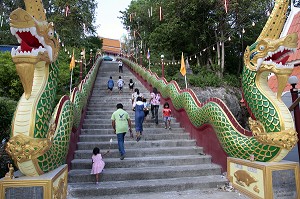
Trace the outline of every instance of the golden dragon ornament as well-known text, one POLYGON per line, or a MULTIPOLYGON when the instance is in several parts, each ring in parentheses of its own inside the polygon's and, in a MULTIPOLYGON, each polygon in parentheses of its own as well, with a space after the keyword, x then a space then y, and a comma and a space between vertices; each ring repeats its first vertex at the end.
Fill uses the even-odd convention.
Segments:
POLYGON ((247 48, 244 54, 244 63, 242 79, 243 92, 247 107, 251 114, 249 121, 252 134, 247 136, 244 132, 250 132, 240 126, 227 107, 220 99, 212 98, 204 103, 200 103, 193 91, 189 89, 181 90, 175 81, 167 82, 164 78, 160 78, 155 74, 124 58, 124 62, 136 72, 151 85, 157 88, 165 99, 170 99, 176 110, 184 109, 190 121, 197 129, 207 124, 211 125, 216 133, 218 141, 228 156, 244 159, 248 159, 254 156, 254 160, 265 162, 282 160, 292 148, 296 145, 298 140, 293 119, 290 112, 281 99, 282 92, 293 69, 293 65, 286 63, 290 54, 296 51, 298 39, 296 32, 280 39, 280 34, 283 28, 286 18, 286 14, 289 3, 289 0, 276 0, 273 10, 256 42, 247 48), (267 83, 267 78, 270 73, 274 73, 278 79, 278 90, 277 94, 272 92, 267 83))
POLYGON ((41 0, 24 0, 26 8, 26 10, 19 8, 13 11, 10 15, 10 28, 11 32, 17 39, 20 44, 19 47, 12 49, 11 55, 24 89, 24 93, 19 100, 12 122, 11 138, 7 144, 6 150, 22 173, 28 176, 37 176, 53 170, 66 163, 66 158, 68 153, 70 137, 72 132, 72 127, 77 128, 81 117, 82 109, 86 104, 88 95, 92 88, 92 82, 95 80, 97 69, 94 65, 84 80, 80 83, 79 87, 73 90, 70 98, 64 95, 55 107, 55 100, 59 69, 57 61, 60 46, 58 36, 55 31, 53 23, 48 23, 43 5, 41 0))

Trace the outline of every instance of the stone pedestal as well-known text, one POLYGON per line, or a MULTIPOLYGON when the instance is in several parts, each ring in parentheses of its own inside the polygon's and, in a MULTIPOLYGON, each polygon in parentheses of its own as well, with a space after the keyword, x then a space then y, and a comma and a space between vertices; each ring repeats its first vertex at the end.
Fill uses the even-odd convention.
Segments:
POLYGON ((40 176, 35 177, 21 176, 15 175, 14 179, 6 179, 4 178, 0 179, 0 198, 7 199, 24 199, 28 198, 35 199, 65 199, 67 195, 67 188, 68 170, 68 166, 65 164, 54 170, 50 172, 40 176))
POLYGON ((261 162, 251 161, 228 157, 227 160, 227 176, 230 181, 234 187, 241 192, 247 195, 251 198, 260 199, 296 199, 300 198, 299 175, 299 166, 297 162, 284 161, 278 162, 261 162))

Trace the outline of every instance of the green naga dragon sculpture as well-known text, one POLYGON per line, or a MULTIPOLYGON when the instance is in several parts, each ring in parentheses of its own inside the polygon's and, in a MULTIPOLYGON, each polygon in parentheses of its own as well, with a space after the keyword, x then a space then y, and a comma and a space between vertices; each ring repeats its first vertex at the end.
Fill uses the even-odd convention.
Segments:
POLYGON ((234 118, 224 103, 218 99, 212 99, 204 103, 200 103, 191 90, 180 90, 176 82, 167 83, 164 79, 159 79, 157 75, 125 59, 124 62, 145 79, 150 84, 158 89, 164 98, 170 98, 176 110, 183 109, 185 110, 192 124, 196 127, 200 127, 205 124, 209 124, 214 128, 221 146, 228 156, 244 159, 249 159, 250 156, 254 155, 255 160, 265 162, 282 160, 287 154, 296 144, 298 140, 294 125, 293 119, 290 112, 281 99, 281 94, 292 71, 293 65, 286 64, 290 53, 292 53, 296 50, 298 38, 296 33, 287 36, 283 38, 279 38, 281 32, 286 18, 286 13, 289 1, 285 0, 276 0, 274 8, 266 24, 256 42, 247 48, 244 55, 244 63, 242 83, 244 96, 247 106, 252 114, 249 120, 252 136, 245 135, 246 130, 241 127, 234 118), (267 78, 269 73, 274 73, 277 77, 279 83, 277 97, 267 85, 267 78))
POLYGON ((22 173, 28 176, 37 176, 53 170, 65 163, 69 147, 70 136, 73 128, 77 128, 81 117, 81 110, 86 105, 88 95, 92 88, 92 82, 95 80, 97 69, 95 65, 91 70, 87 76, 81 83, 78 89, 74 89, 71 95, 71 101, 68 96, 63 96, 55 107, 55 99, 59 68, 56 60, 57 60, 59 49, 59 40, 52 23, 47 22, 45 11, 41 0, 24 0, 26 8, 26 10, 19 8, 11 13, 10 18, 11 33, 15 36, 20 44, 18 48, 12 49, 11 53, 13 62, 16 64, 16 68, 24 89, 24 93, 21 97, 14 115, 12 123, 11 137, 7 145, 6 150, 11 156, 22 173))

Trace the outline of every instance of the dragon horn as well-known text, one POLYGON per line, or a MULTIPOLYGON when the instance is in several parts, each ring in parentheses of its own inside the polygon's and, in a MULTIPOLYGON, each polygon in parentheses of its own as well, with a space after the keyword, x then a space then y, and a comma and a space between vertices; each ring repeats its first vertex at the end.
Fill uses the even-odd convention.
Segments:
POLYGON ((24 0, 25 5, 26 9, 27 12, 33 16, 38 21, 46 21, 47 18, 46 17, 45 11, 43 5, 42 0, 24 0))
POLYGON ((261 40, 265 38, 275 39, 279 38, 286 20, 286 16, 285 15, 289 5, 287 2, 289 0, 276 0, 275 5, 268 19, 268 20, 261 33, 257 40, 257 41, 261 40))

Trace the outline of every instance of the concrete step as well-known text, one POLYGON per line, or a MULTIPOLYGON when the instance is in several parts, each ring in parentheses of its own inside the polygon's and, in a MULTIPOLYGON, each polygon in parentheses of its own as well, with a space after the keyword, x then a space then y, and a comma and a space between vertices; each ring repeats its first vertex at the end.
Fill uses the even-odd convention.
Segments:
MULTIPOLYGON (((98 115, 97 113, 89 114, 88 113, 85 117, 85 119, 106 119, 110 120, 111 118, 111 116, 113 112, 106 113, 109 111, 101 111, 103 112, 98 115)), ((135 113, 131 110, 128 111, 129 116, 133 121, 135 117, 135 113)), ((150 121, 154 119, 151 118, 151 111, 145 119, 146 120, 150 120, 150 121)), ((161 120, 163 120, 162 115, 160 112, 158 115, 158 119, 161 120)), ((170 121, 176 121, 176 119, 174 118, 170 121)))
MULTIPOLYGON (((234 191, 225 191, 220 187, 216 188, 206 188, 178 191, 154 192, 139 193, 122 195, 123 194, 117 195, 113 195, 101 196, 101 199, 128 199, 126 198, 135 199, 152 199, 156 198, 163 199, 193 199, 191 198, 200 199, 250 199, 250 198, 244 195, 243 195, 236 190, 234 191)), ((94 197, 89 196, 87 197, 80 197, 80 198, 81 199, 98 199, 100 198, 96 196, 94 197)), ((79 199, 79 198, 70 196, 71 195, 67 195, 67 199, 79 199)))
MULTIPOLYGON (((146 134, 144 133, 142 137, 144 138, 141 140, 149 140, 147 141, 154 140, 165 140, 184 139, 190 139, 190 136, 186 133, 179 133, 165 132, 167 133, 157 134, 146 134)), ((104 135, 100 134, 102 135, 80 135, 79 140, 81 142, 107 142, 111 140, 113 136, 111 135, 104 135)), ((126 137, 125 136, 125 141, 130 141, 131 139, 132 138, 126 137)), ((135 132, 134 135, 135 137, 135 132)))
MULTIPOLYGON (((198 146, 193 147, 187 146, 189 147, 176 147, 176 151, 174 147, 153 148, 140 148, 137 150, 134 148, 126 148, 126 157, 129 158, 144 157, 148 157, 169 156, 182 156, 187 155, 185 156, 194 155, 204 155, 203 148, 201 147, 196 147, 198 146)), ((87 159, 91 158, 92 154, 92 148, 93 150, 92 146, 91 149, 87 150, 79 150, 75 151, 75 159, 87 159)), ((107 156, 107 157, 112 158, 119 158, 120 154, 118 150, 118 149, 101 148, 101 153, 105 153, 108 149, 110 152, 107 156)))
POLYGON ((196 141, 189 138, 190 137, 175 119, 171 121, 171 130, 164 129, 164 123, 162 119, 162 104, 159 110, 159 123, 157 126, 151 118, 151 113, 145 121, 143 125, 144 129, 142 139, 138 142, 130 138, 128 132, 125 137, 125 144, 126 156, 124 160, 120 160, 116 136, 113 132, 111 125, 111 115, 116 109, 116 103, 122 103, 125 109, 129 114, 131 118, 133 131, 134 131, 134 112, 132 111, 131 96, 132 92, 128 88, 127 84, 131 78, 136 82, 135 86, 148 100, 150 97, 150 93, 125 66, 124 73, 119 74, 117 64, 109 63, 103 63, 99 71, 92 94, 87 106, 87 111, 80 137, 71 167, 73 168, 69 171, 68 198, 91 198, 108 197, 111 195, 121 195, 123 199, 131 197, 127 194, 158 193, 164 191, 176 191, 197 190, 211 188, 215 188, 224 184, 227 180, 221 176, 221 167, 211 163, 211 156, 203 154, 203 147, 196 146, 196 141), (92 163, 91 164, 92 151, 95 146, 100 148, 103 155, 107 150, 111 151, 103 158, 106 164, 104 171, 100 175, 100 183, 95 185, 95 175, 90 174, 92 163), (113 95, 108 95, 107 90, 107 81, 111 75, 115 81, 120 74, 125 82, 124 91, 119 96, 117 88, 113 88, 113 95))
MULTIPOLYGON (((125 142, 125 149, 127 149, 134 148, 138 150, 141 148, 155 148, 172 147, 185 146, 189 146, 193 147, 196 143, 195 140, 160 140, 146 141, 142 140, 139 142, 137 142, 133 140, 134 141, 129 141, 125 142)), ((118 145, 116 141, 111 142, 113 143, 107 142, 78 142, 78 150, 91 150, 96 146, 97 146, 101 149, 105 148, 106 149, 110 148, 113 149, 117 149, 118 145)))
MULTIPOLYGON (((199 176, 216 175, 221 175, 221 168, 219 165, 211 164, 201 164, 197 165, 170 166, 143 167, 137 168, 105 168, 101 175, 100 174, 101 181, 119 181, 137 180, 160 179, 170 178, 189 177, 199 176)), ((72 183, 87 182, 92 182, 95 180, 95 176, 90 173, 92 169, 84 169, 78 170, 80 169, 70 170, 68 178, 68 182, 72 183)))
POLYGON ((204 189, 213 187, 217 187, 223 185, 227 180, 223 178, 219 175, 212 175, 208 176, 204 176, 175 178, 160 179, 142 180, 117 181, 113 182, 112 181, 102 182, 102 180, 99 184, 91 183, 79 183, 77 184, 69 183, 69 195, 72 197, 88 197, 110 195, 121 195, 138 193, 155 192, 178 191, 188 190, 195 189, 204 189))
MULTIPOLYGON (((97 123, 90 124, 88 123, 84 123, 82 127, 84 129, 112 129, 111 121, 105 124, 97 123)), ((158 124, 156 124, 153 122, 147 122, 143 123, 143 128, 149 128, 147 127, 155 128, 153 127, 160 128, 164 128, 165 126, 165 124, 163 120, 158 120, 158 124)), ((178 123, 171 123, 171 128, 179 128, 180 126, 180 124, 178 123)), ((132 128, 134 129, 135 124, 136 123, 132 122, 132 128)))
MULTIPOLYGON (((158 134, 167 132, 171 131, 173 133, 180 133, 185 132, 184 129, 180 128, 175 128, 174 126, 171 130, 165 129, 162 127, 158 127, 150 128, 152 127, 148 127, 144 129, 143 133, 144 135, 153 134, 158 134)), ((113 135, 115 136, 113 131, 112 127, 108 129, 81 129, 81 135, 97 135, 101 134, 104 135, 108 134, 113 135)), ((135 131, 133 127, 133 132, 135 131)))
MULTIPOLYGON (((91 110, 86 112, 87 115, 107 115, 109 118, 113 113, 114 112, 118 109, 114 109, 116 110, 105 110, 107 111, 103 110, 105 111, 97 110, 91 110)), ((134 117, 134 113, 131 108, 132 107, 127 107, 126 109, 124 106, 124 110, 127 111, 130 116, 130 117, 134 117)))
MULTIPOLYGON (((211 156, 199 155, 195 155, 173 156, 168 156, 146 157, 127 157, 123 160, 121 162, 119 158, 110 158, 110 154, 108 154, 103 158, 105 162, 105 167, 106 169, 111 168, 139 168, 147 166, 147 167, 168 166, 174 166, 191 165, 206 164, 210 164, 211 162, 211 156)), ((91 169, 91 154, 89 154, 89 159, 76 159, 72 161, 72 170, 83 169, 91 169)))
MULTIPOLYGON (((89 124, 104 124, 111 123, 111 116, 108 118, 109 117, 101 118, 96 117, 92 118, 86 118, 84 119, 84 123, 89 124)), ((154 123, 154 119, 151 119, 151 114, 150 117, 148 116, 145 118, 143 124, 150 123, 154 123)), ((171 119, 171 124, 180 124, 178 121, 177 123, 175 118, 174 118, 171 119)), ((135 117, 131 118, 131 122, 134 123, 135 119, 133 118, 135 117)), ((162 120, 162 118, 159 118, 159 120, 162 120)))

